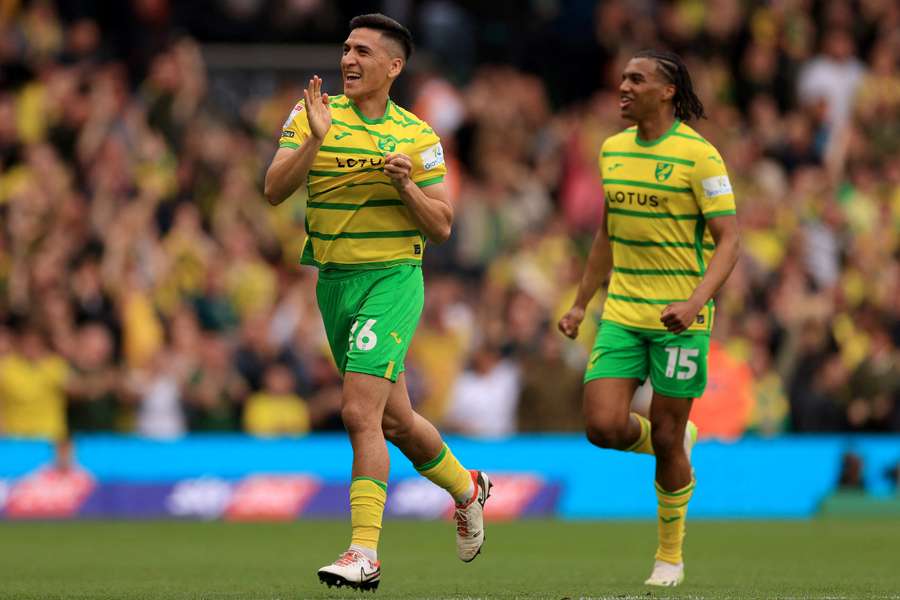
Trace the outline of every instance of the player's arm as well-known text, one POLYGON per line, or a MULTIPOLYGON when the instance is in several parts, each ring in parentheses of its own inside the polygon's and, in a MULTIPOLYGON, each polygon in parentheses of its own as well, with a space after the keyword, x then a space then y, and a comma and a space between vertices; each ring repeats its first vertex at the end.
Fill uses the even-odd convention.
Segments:
POLYGON ((584 318, 587 306, 609 273, 612 268, 612 253, 607 226, 607 214, 604 213, 603 221, 594 238, 573 306, 559 321, 558 327, 562 333, 573 339, 577 337, 579 327, 584 318))
POLYGON ((304 182, 322 143, 320 139, 310 136, 295 150, 288 148, 280 148, 275 155, 265 177, 264 194, 268 202, 273 205, 278 205, 288 197, 304 182))
POLYGON ((331 113, 327 94, 321 92, 322 79, 315 75, 304 92, 306 118, 308 122, 308 134, 296 149, 281 147, 276 153, 266 173, 264 188, 264 194, 268 202, 273 205, 279 204, 292 194, 305 180, 316 156, 331 125, 331 113))
POLYGON ((700 283, 687 301, 674 303, 665 307, 661 314, 660 319, 664 326, 673 333, 681 333, 690 327, 703 307, 723 285, 737 261, 740 249, 740 238, 733 191, 721 157, 715 149, 704 150, 705 156, 698 156, 697 167, 692 176, 692 187, 696 198, 715 242, 715 249, 707 269, 700 283))
POLYGON ((710 219, 707 223, 716 245, 706 273, 700 283, 686 302, 674 303, 666 307, 661 315, 661 320, 668 330, 674 333, 680 333, 689 327, 705 304, 717 293, 732 271, 738 259, 740 248, 740 238, 737 218, 734 214, 710 219))
POLYGON ((441 243, 447 240, 450 236, 454 212, 449 200, 446 186, 441 182, 435 183, 423 188, 411 180, 413 166, 411 160, 407 155, 396 153, 386 155, 384 171, 399 194, 417 228, 433 243, 441 243))

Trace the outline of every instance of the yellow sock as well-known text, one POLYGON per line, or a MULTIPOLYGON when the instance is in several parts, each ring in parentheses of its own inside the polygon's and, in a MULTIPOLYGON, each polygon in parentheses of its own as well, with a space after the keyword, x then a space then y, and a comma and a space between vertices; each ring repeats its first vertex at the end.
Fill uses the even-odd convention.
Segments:
POLYGON ((378 543, 382 526, 382 517, 386 500, 387 485, 382 481, 366 477, 354 477, 351 483, 350 496, 352 535, 351 544, 374 550, 377 550, 378 543))
POLYGON ((651 424, 649 420, 637 413, 633 412, 630 415, 635 418, 640 425, 641 431, 637 441, 624 451, 654 455, 651 438, 651 424))
POLYGON ((470 472, 463 467, 445 444, 438 455, 433 459, 421 465, 415 467, 419 473, 440 487, 448 491, 458 504, 469 499, 473 493, 473 484, 470 472))
POLYGON ((688 505, 693 493, 696 483, 693 479, 688 485, 676 491, 668 492, 662 489, 659 483, 655 483, 658 502, 658 533, 659 543, 655 559, 676 564, 683 562, 682 553, 683 541, 685 534, 685 523, 688 505))

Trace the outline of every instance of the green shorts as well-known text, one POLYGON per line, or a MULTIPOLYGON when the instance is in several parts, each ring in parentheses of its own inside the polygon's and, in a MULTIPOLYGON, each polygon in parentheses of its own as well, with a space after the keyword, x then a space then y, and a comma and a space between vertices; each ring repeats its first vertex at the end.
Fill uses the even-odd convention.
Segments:
POLYGON ((632 329, 610 321, 603 321, 600 326, 584 377, 584 382, 600 378, 634 378, 644 381, 649 375, 653 389, 663 395, 682 398, 697 398, 703 395, 707 381, 707 360, 709 348, 709 335, 705 333, 691 333, 673 334, 668 332, 632 329))
POLYGON ((318 303, 331 350, 337 366, 342 375, 347 371, 369 374, 395 381, 404 368, 404 360, 422 311, 424 300, 424 287, 421 267, 417 265, 400 265, 389 268, 368 270, 320 270, 316 291, 318 303))

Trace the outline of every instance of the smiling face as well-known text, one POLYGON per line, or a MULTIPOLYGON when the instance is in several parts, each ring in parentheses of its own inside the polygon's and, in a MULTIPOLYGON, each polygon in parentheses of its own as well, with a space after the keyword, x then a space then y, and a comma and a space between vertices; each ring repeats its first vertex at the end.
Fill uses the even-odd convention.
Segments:
POLYGON ((675 86, 666 79, 659 70, 655 60, 648 58, 633 58, 627 64, 622 76, 622 81, 619 88, 620 96, 619 104, 621 116, 630 121, 637 122, 659 111, 661 104, 672 101, 675 91, 675 86))
POLYGON ((344 94, 353 100, 368 96, 390 86, 402 70, 405 63, 402 49, 397 43, 386 37, 378 30, 366 28, 353 29, 343 46, 341 66, 344 94))

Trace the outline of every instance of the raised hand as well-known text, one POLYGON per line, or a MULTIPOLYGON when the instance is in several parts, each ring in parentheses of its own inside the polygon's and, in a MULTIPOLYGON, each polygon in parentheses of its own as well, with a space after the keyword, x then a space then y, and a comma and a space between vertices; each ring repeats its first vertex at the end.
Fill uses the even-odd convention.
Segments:
POLYGON ((305 103, 307 118, 312 136, 320 141, 324 140, 331 126, 332 120, 328 96, 327 93, 321 93, 322 79, 316 75, 309 82, 308 88, 304 90, 305 103))
POLYGON ((558 328, 563 334, 572 339, 577 337, 579 328, 585 316, 585 310, 577 306, 573 306, 560 320, 558 324, 558 328))
POLYGON ((398 189, 401 189, 408 184, 412 169, 412 164, 411 160, 407 155, 400 153, 389 153, 384 156, 384 173, 391 179, 391 183, 398 189))

